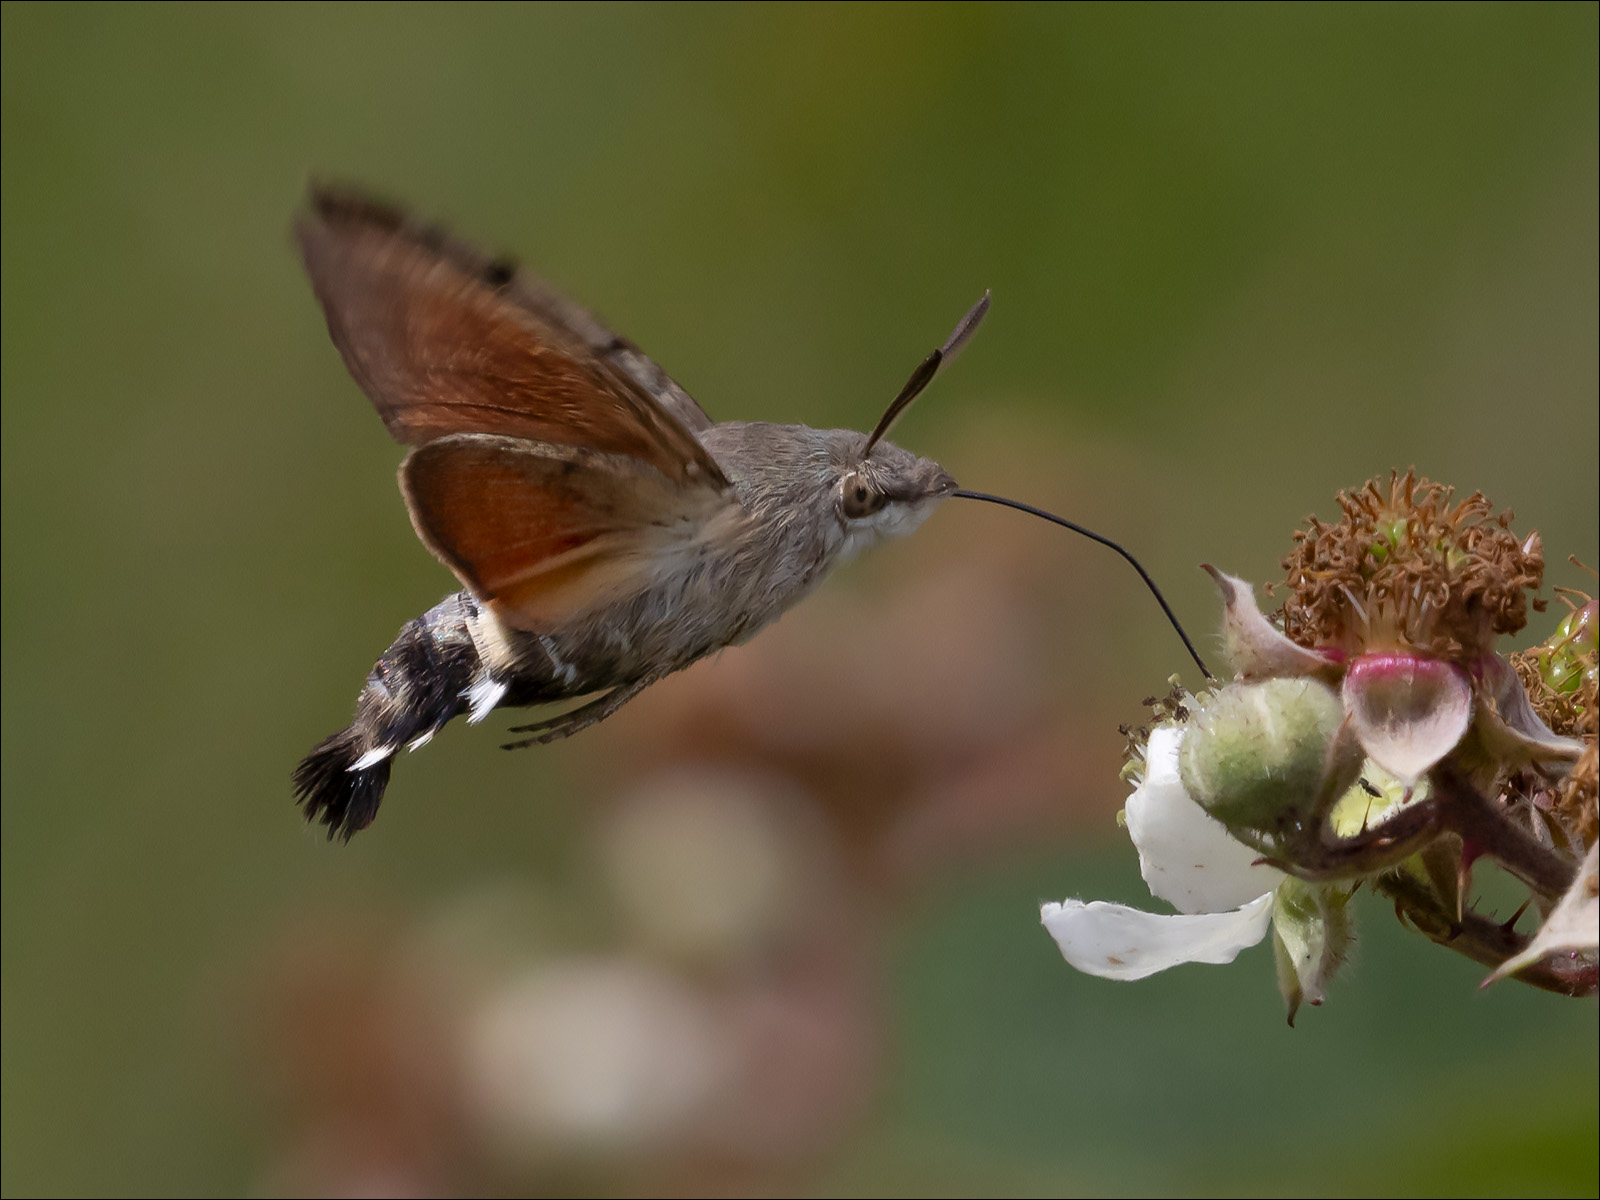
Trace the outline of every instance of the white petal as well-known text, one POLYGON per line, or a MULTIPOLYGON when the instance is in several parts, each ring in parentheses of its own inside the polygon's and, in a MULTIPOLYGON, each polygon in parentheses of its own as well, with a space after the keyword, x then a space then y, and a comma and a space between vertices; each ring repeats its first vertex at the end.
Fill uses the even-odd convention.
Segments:
POLYGON ((1127 829, 1140 855, 1141 874, 1152 893, 1184 913, 1209 913, 1230 910, 1275 888, 1283 874, 1272 867, 1252 865, 1261 854, 1233 838, 1222 824, 1203 810, 1187 793, 1179 776, 1178 753, 1185 727, 1167 726, 1152 731, 1146 750, 1146 777, 1124 806, 1127 829))
POLYGON ((1070 965, 1086 973, 1115 980, 1136 980, 1183 963, 1195 962, 1221 964, 1231 962, 1241 950, 1264 939, 1272 919, 1273 893, 1268 892, 1240 908, 1226 912, 1191 915, 1154 914, 1111 903, 1070 900, 1041 906, 1041 919, 1070 965))
POLYGON ((1410 785, 1456 746, 1471 723, 1473 712, 1472 689, 1464 673, 1450 662, 1409 654, 1366 654, 1352 663, 1344 679, 1342 691, 1346 712, 1367 756, 1410 785))

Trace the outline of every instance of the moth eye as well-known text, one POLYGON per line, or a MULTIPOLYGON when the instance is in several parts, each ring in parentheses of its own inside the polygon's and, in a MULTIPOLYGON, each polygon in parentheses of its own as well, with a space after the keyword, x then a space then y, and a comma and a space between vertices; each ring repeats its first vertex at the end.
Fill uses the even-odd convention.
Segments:
POLYGON ((843 486, 841 500, 841 511, 847 519, 860 519, 880 511, 887 502, 887 496, 873 489, 858 475, 846 479, 843 486))

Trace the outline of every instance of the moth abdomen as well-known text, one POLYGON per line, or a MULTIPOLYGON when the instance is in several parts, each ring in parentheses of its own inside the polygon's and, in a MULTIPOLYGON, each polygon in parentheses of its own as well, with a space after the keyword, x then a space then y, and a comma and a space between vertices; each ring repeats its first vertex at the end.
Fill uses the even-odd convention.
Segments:
POLYGON ((293 772, 294 790, 308 820, 321 820, 331 837, 348 838, 374 820, 390 777, 393 757, 402 749, 420 747, 451 719, 470 710, 476 719, 495 707, 506 690, 482 661, 469 627, 479 612, 471 596, 460 592, 406 624, 369 673, 350 726, 320 742, 293 772))

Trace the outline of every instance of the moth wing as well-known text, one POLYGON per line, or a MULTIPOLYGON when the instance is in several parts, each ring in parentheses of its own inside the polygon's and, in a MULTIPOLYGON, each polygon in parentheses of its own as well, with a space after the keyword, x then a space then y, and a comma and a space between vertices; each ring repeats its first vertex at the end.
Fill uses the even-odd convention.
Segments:
POLYGON ((686 391, 631 341, 611 331, 590 313, 557 291, 531 272, 517 266, 506 292, 507 298, 524 308, 530 315, 566 332, 583 343, 591 353, 621 375, 634 388, 663 409, 690 431, 698 433, 710 428, 714 422, 686 391))
POLYGON ((578 616, 605 600, 643 589, 680 555, 689 554, 714 521, 741 512, 732 495, 678 484, 637 459, 585 449, 487 434, 455 434, 411 451, 401 466, 400 483, 417 533, 426 546, 507 624, 523 630, 546 631, 578 616))
POLYGON ((353 377, 374 403, 390 432, 400 442, 418 446, 450 434, 468 432, 498 434, 634 457, 674 480, 725 489, 726 477, 692 432, 711 425, 703 410, 651 360, 527 272, 493 259, 358 194, 313 188, 310 210, 299 219, 294 230, 334 341, 353 377))

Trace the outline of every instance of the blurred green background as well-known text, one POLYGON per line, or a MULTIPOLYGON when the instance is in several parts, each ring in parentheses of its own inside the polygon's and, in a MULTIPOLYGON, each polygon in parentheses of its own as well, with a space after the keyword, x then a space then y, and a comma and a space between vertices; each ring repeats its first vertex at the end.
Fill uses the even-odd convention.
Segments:
MULTIPOLYGON (((401 624, 455 586, 413 539, 391 478, 400 454, 343 371, 287 238, 309 175, 359 180, 526 260, 654 354, 714 415, 868 427, 908 370, 986 286, 995 300, 984 332, 896 433, 970 486, 1019 492, 1129 541, 1193 626, 1215 619, 1202 559, 1266 581, 1298 520, 1370 475, 1408 466, 1509 507, 1546 538, 1550 584, 1593 586, 1565 557, 1597 558, 1597 6, 1349 6, 39 6, 3 7, 3 1190, 8 1194, 223 1194, 267 1190, 286 1124, 250 1065, 249 987, 271 946, 344 910, 402 924, 489 878, 567 879, 604 766, 639 723, 516 757, 492 749, 507 720, 451 732, 400 766, 380 823, 344 848, 300 828, 286 778, 298 756, 345 720, 364 673, 401 624)), ((1326 1005, 1285 1028, 1267 951, 1126 986, 1074 975, 1036 924, 1036 902, 1069 894, 1150 903, 1115 826, 1117 726, 1184 661, 1157 613, 1114 560, 999 514, 960 512, 829 583, 866 613, 1000 530, 1038 554, 1047 698, 1089 747, 1074 786, 1083 818, 926 872, 882 907, 883 1066, 860 1116, 817 1153, 796 1187, 833 1194, 1124 1192, 1590 1194, 1597 1190, 1596 1009, 1506 985, 1478 993, 1479 969, 1401 931, 1376 900, 1361 909, 1363 945, 1326 1005)), ((835 635, 803 606, 782 627, 803 644, 835 635)))

